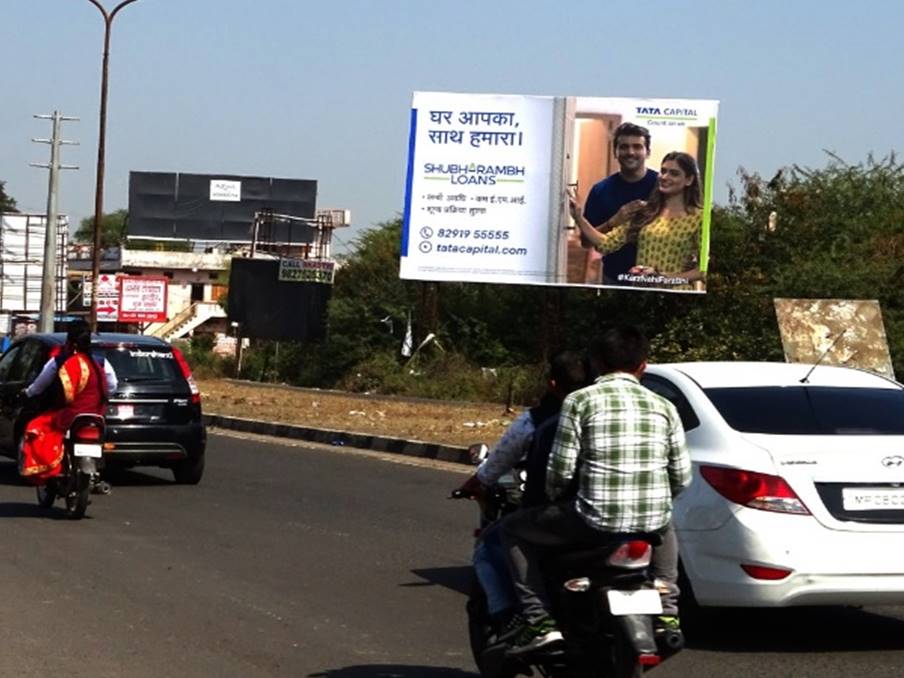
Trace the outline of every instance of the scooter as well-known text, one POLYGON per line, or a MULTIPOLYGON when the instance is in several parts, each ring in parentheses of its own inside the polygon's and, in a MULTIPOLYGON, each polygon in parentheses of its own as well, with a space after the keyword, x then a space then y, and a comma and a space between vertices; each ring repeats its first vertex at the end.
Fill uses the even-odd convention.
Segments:
MULTIPOLYGON (((659 543, 657 534, 632 535, 597 548, 549 555, 541 564, 555 617, 564 637, 564 643, 517 657, 509 656, 507 643, 496 639, 497 631, 488 614, 484 592, 475 576, 467 604, 470 646, 482 678, 512 678, 518 675, 533 675, 533 670, 545 677, 594 678, 638 678, 646 668, 660 664, 663 652, 672 653, 678 648, 669 646, 669 641, 660 649, 654 632, 653 616, 662 613, 661 600, 647 571, 652 555, 652 545, 659 543)), ((481 531, 519 507, 527 473, 517 468, 478 499, 481 516, 481 531)), ((470 447, 472 462, 479 463, 486 455, 486 445, 470 447)), ((459 491, 453 491, 451 498, 469 498, 459 491)))
POLYGON ((57 498, 63 499, 67 516, 73 519, 80 519, 85 515, 89 502, 89 496, 93 485, 99 478, 99 468, 105 435, 105 421, 102 416, 94 414, 81 414, 76 416, 66 433, 64 439, 64 449, 60 473, 36 488, 38 504, 43 508, 51 508, 57 498))

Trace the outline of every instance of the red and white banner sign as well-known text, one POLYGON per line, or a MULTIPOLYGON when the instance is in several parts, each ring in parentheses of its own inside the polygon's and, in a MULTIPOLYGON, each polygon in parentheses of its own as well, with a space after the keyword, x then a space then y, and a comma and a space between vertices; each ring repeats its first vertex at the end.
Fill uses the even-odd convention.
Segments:
POLYGON ((114 322, 118 321, 119 300, 119 276, 116 274, 102 274, 98 276, 97 295, 97 320, 101 322, 114 322))
POLYGON ((100 274, 98 277, 98 297, 118 296, 118 280, 119 276, 116 274, 100 274))
POLYGON ((120 322, 165 322, 167 318, 167 299, 168 279, 164 277, 119 276, 119 307, 118 316, 120 322))

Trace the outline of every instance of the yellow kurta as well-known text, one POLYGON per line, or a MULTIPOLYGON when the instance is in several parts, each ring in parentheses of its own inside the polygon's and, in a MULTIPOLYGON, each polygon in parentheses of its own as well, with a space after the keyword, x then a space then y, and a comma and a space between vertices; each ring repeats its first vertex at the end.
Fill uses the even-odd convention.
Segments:
MULTIPOLYGON (((679 273, 696 267, 699 254, 702 213, 698 212, 679 217, 668 217, 660 216, 639 230, 636 265, 652 267, 660 273, 679 273)), ((601 235, 602 241, 596 248, 602 255, 616 251, 627 243, 628 226, 619 226, 611 231, 601 235)))

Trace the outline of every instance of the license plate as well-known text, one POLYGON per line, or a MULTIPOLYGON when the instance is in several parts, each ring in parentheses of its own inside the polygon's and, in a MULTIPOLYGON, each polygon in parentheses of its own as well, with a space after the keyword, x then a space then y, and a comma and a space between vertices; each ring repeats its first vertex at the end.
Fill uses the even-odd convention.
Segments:
POLYGON ((75 443, 73 449, 73 454, 77 457, 83 457, 102 458, 102 447, 98 444, 93 444, 75 443))
POLYGON ((610 610, 613 615, 618 616, 633 614, 662 614, 662 607, 660 595, 655 589, 639 589, 634 591, 612 590, 606 591, 610 610))
POLYGON ((843 509, 847 511, 894 510, 904 510, 904 487, 900 488, 842 488, 843 509))
POLYGON ((118 418, 123 419, 129 419, 134 417, 135 410, 133 405, 119 405, 117 410, 117 414, 118 418))

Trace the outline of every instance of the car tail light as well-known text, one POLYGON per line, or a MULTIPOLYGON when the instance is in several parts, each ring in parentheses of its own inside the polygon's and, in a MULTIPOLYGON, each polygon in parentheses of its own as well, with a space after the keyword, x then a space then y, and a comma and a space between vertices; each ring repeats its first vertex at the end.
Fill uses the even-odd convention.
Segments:
POLYGON ((86 442, 95 443, 100 441, 102 437, 102 431, 101 427, 95 424, 87 424, 75 429, 72 433, 73 440, 80 442, 86 442))
POLYGON ((199 387, 194 379, 189 365, 181 351, 177 348, 173 346, 172 352, 176 361, 180 368, 184 377, 188 383, 191 393, 191 403, 200 405, 201 399, 199 387))
POLYGON ((733 502, 751 508, 769 511, 801 515, 810 515, 810 512, 794 491, 782 477, 739 469, 711 466, 700 466, 700 472, 703 477, 719 494, 733 502))
POLYGON ((622 544, 611 554, 607 560, 608 564, 614 567, 627 568, 643 568, 648 566, 650 562, 652 553, 652 547, 648 542, 641 540, 632 540, 622 544))
POLYGON ((750 576, 755 579, 764 580, 780 580, 785 578, 790 575, 792 571, 787 569, 745 564, 741 564, 741 568, 750 576))

